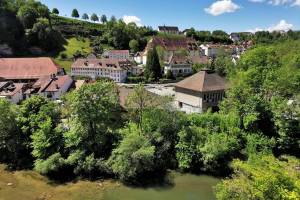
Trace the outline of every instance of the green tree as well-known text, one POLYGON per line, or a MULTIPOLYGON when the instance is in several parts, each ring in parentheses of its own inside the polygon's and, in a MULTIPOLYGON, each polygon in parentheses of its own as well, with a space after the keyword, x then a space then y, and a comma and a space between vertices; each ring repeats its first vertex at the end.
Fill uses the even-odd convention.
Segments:
POLYGON ((99 20, 98 16, 94 13, 92 14, 90 19, 95 22, 98 21, 99 21, 99 20))
POLYGON ((18 14, 17 15, 26 29, 31 29, 36 22, 37 22, 37 18, 39 17, 39 14, 37 10, 29 5, 25 6, 23 6, 18 10, 18 14))
POLYGON ((101 21, 104 25, 107 21, 107 19, 106 15, 102 15, 101 17, 101 21))
POLYGON ((85 13, 82 15, 82 19, 87 20, 89 20, 89 17, 87 13, 85 13))
POLYGON ((129 44, 129 45, 131 52, 135 53, 139 51, 139 42, 136 40, 134 39, 130 41, 129 44))
POLYGON ((52 11, 53 14, 59 15, 59 10, 57 8, 53 8, 52 11))
POLYGON ((116 17, 113 15, 112 14, 110 21, 114 23, 117 21, 116 17))
POLYGON ((75 18, 79 18, 80 17, 79 13, 77 9, 73 9, 72 12, 71 17, 75 18))
POLYGON ((129 124, 128 126, 121 130, 121 132, 124 136, 124 138, 118 147, 112 152, 112 156, 110 157, 109 162, 111 166, 114 173, 116 173, 121 180, 127 182, 136 183, 137 181, 141 181, 143 176, 148 173, 152 171, 154 167, 154 157, 155 147, 150 144, 148 140, 144 135, 140 133, 140 129, 134 124, 129 124))
POLYGON ((148 51, 147 57, 147 61, 145 71, 145 75, 146 79, 151 80, 155 80, 155 81, 159 80, 160 77, 161 79, 162 72, 160 63, 159 58, 157 53, 156 48, 153 48, 148 51))
POLYGON ((263 200, 272 199, 276 200, 289 199, 299 199, 300 197, 299 175, 297 169, 300 163, 298 159, 291 157, 285 157, 282 159, 277 159, 271 155, 264 156, 258 156, 247 161, 235 160, 232 165, 235 173, 232 179, 224 180, 216 186, 216 196, 218 200, 232 199, 233 200, 244 199, 257 200, 255 199, 263 200))

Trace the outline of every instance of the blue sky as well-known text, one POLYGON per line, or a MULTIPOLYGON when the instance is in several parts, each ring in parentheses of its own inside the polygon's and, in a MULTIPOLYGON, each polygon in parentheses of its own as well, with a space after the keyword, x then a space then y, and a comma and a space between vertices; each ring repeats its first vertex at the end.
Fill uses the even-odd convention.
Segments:
POLYGON ((300 30, 300 0, 40 0, 44 3, 51 9, 55 7, 59 9, 60 15, 69 17, 73 8, 77 8, 80 14, 85 13, 91 14, 95 13, 99 15, 105 14, 108 16, 114 15, 118 18, 124 18, 124 21, 134 21, 140 24, 150 26, 156 29, 158 25, 174 25, 182 29, 193 27, 199 30, 212 30, 221 29, 227 32, 257 30, 266 30, 293 29, 300 30))

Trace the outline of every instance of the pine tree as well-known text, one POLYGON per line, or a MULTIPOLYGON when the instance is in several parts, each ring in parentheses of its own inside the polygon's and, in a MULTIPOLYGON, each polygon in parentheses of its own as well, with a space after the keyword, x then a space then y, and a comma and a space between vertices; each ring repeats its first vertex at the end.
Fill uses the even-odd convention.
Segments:
POLYGON ((150 80, 153 79, 156 81, 160 79, 162 75, 161 72, 161 66, 159 61, 159 57, 156 48, 152 48, 154 49, 149 50, 147 57, 147 60, 145 72, 146 79, 150 80))

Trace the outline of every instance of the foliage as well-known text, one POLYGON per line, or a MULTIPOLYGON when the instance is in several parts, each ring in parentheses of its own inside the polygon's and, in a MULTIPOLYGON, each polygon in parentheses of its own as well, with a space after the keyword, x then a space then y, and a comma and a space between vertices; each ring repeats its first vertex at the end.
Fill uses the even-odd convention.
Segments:
POLYGON ((298 169, 300 164, 299 160, 292 157, 285 157, 281 160, 277 159, 271 155, 267 155, 265 156, 258 156, 248 161, 235 160, 232 165, 235 171, 233 179, 225 180, 218 184, 216 188, 216 195, 218 200, 227 199, 248 199, 252 200, 257 199, 261 200, 268 199, 280 200, 283 199, 299 199, 300 197, 299 173, 298 169))
POLYGON ((145 69, 145 75, 146 79, 151 80, 155 80, 155 81, 159 80, 160 77, 161 79, 162 74, 161 74, 162 72, 160 63, 156 48, 153 48, 148 51, 147 57, 147 61, 145 69))
POLYGON ((107 18, 106 15, 102 15, 101 17, 101 21, 103 24, 107 22, 107 18))
POLYGON ((91 20, 95 22, 98 21, 99 21, 99 18, 98 17, 94 12, 91 16, 91 20))
POLYGON ((52 11, 52 13, 58 15, 59 14, 59 10, 57 8, 53 8, 52 11))
POLYGON ((138 52, 139 48, 139 42, 138 41, 133 39, 133 41, 132 39, 129 43, 129 45, 131 52, 135 53, 138 52))
POLYGON ((87 13, 85 13, 82 15, 82 19, 87 20, 89 20, 89 17, 87 13))
POLYGON ((128 126, 121 130, 121 132, 124 136, 124 138, 119 146, 113 151, 112 155, 109 160, 109 162, 112 167, 113 172, 117 174, 119 178, 123 181, 130 182, 135 182, 136 180, 140 180, 142 176, 149 172, 153 170, 154 166, 154 157, 155 147, 151 145, 146 137, 142 134, 137 126, 133 124, 129 124, 128 126))
POLYGON ((77 9, 73 9, 72 12, 71 16, 74 18, 79 18, 80 17, 79 13, 77 9))
POLYGON ((190 116, 188 120, 190 125, 179 132, 179 141, 176 147, 177 153, 177 157, 179 164, 179 168, 185 170, 198 171, 207 171, 221 174, 228 170, 228 163, 237 153, 241 149, 239 135, 240 135, 239 122, 238 118, 232 114, 230 115, 214 114, 208 113, 206 114, 190 116))

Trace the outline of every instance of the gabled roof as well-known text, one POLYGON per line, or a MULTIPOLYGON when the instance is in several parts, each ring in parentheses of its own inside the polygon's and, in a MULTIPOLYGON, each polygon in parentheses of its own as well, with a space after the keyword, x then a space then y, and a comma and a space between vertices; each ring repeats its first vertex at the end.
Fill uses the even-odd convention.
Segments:
POLYGON ((179 31, 179 28, 175 26, 160 26, 158 27, 159 31, 179 31))
POLYGON ((78 59, 72 64, 72 68, 93 68, 117 70, 125 70, 132 67, 132 63, 128 60, 108 59, 78 59))
POLYGON ((219 91, 226 90, 227 88, 226 84, 226 80, 220 76, 216 73, 212 73, 211 71, 207 70, 203 70, 185 79, 178 83, 177 83, 175 87, 182 88, 198 92, 202 92, 219 91))
POLYGON ((161 46, 163 48, 168 51, 175 51, 180 49, 193 50, 198 50, 197 41, 192 38, 188 38, 184 37, 180 38, 168 38, 156 36, 154 36, 148 43, 146 49, 146 51, 152 48, 157 46, 161 46))
POLYGON ((39 58, 0 58, 0 77, 1 77, 5 79, 37 79, 43 76, 49 76, 53 74, 57 74, 62 69, 54 63, 51 59, 52 58, 41 57, 39 58))

